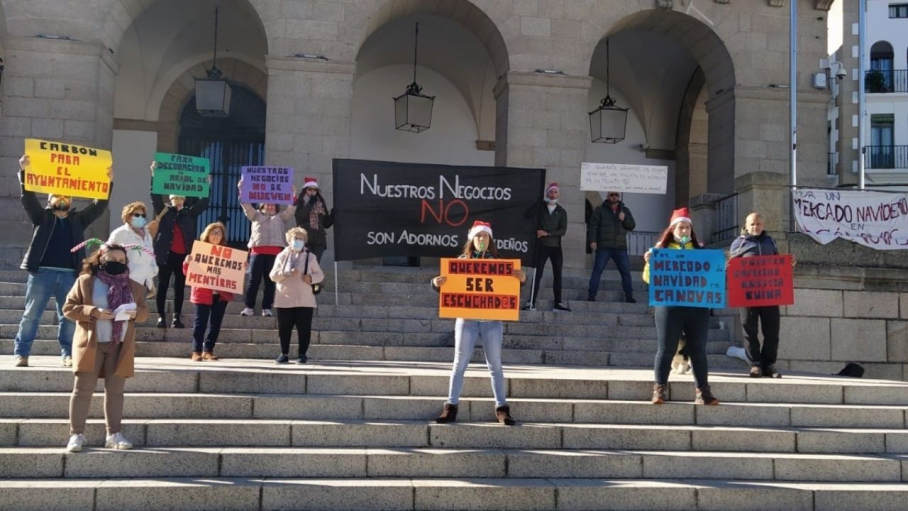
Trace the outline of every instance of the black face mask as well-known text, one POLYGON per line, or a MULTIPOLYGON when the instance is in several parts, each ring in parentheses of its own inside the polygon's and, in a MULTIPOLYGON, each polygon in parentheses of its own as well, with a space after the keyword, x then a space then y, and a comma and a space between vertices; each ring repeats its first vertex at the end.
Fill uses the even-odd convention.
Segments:
POLYGON ((110 261, 105 263, 104 263, 99 266, 100 270, 104 272, 114 276, 124 274, 127 270, 127 265, 123 263, 115 261, 110 261))
POLYGON ((69 204, 65 201, 61 201, 54 204, 53 203, 52 209, 56 210, 57 211, 65 211, 69 210, 69 204))

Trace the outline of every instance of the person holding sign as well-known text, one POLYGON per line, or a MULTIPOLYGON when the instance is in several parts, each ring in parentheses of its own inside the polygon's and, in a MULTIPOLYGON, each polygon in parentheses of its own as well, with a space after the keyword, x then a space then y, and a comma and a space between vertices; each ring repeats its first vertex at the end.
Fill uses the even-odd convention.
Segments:
MULTIPOLYGON (((223 318, 228 304, 234 298, 231 293, 198 286, 191 286, 191 301, 195 306, 195 310, 193 326, 193 344, 191 356, 192 361, 216 361, 220 358, 213 355, 213 351, 220 331, 223 318), (205 332, 208 328, 207 340, 205 340, 205 332)), ((214 245, 226 245, 226 227, 221 222, 215 222, 207 226, 199 238, 200 241, 214 245)), ((188 258, 183 261, 182 272, 184 279, 189 270, 189 262, 188 258)))
MULTIPOLYGON (((20 170, 18 174, 21 191, 21 202, 34 227, 33 236, 20 267, 29 272, 25 296, 26 305, 15 340, 14 363, 15 367, 27 367, 31 349, 39 326, 41 316, 51 296, 55 298, 58 323, 58 339, 64 368, 72 366, 72 343, 75 327, 74 323, 65 317, 62 307, 66 297, 76 280, 76 272, 84 255, 84 250, 80 249, 73 253, 70 249, 84 241, 84 229, 103 215, 108 205, 108 200, 96 200, 80 212, 72 208, 72 197, 61 195, 49 195, 47 206, 42 206, 34 192, 26 190, 26 168, 30 168, 30 158, 23 155, 19 162, 20 170)), ((108 179, 113 180, 113 171, 107 169, 108 179)))
MULTIPOLYGON (((260 282, 264 279, 264 293, 262 301, 262 316, 271 317, 276 284, 270 279, 270 273, 274 265, 276 256, 286 247, 285 234, 287 230, 287 225, 294 217, 296 206, 291 205, 281 212, 277 204, 261 204, 257 211, 248 203, 242 202, 242 190, 244 178, 241 178, 237 186, 240 191, 240 204, 251 223, 251 234, 248 244, 250 251, 250 256, 247 287, 245 299, 245 308, 241 311, 240 316, 254 316, 255 301, 260 282)), ((292 193, 296 197, 296 189, 294 185, 292 193)))
POLYGON ((299 346, 297 364, 304 364, 308 361, 306 355, 311 339, 311 326, 313 314, 317 304, 312 286, 323 281, 324 274, 319 266, 317 257, 306 249, 307 233, 304 228, 296 227, 286 232, 286 240, 288 244, 277 257, 269 276, 276 284, 277 291, 275 304, 277 312, 281 354, 276 360, 277 365, 289 363, 289 348, 294 325, 297 329, 299 346))
POLYGON ((554 182, 547 187, 542 206, 534 205, 525 216, 537 216, 537 227, 536 234, 537 242, 535 276, 530 302, 525 306, 523 310, 535 310, 535 302, 537 298, 545 264, 547 259, 551 260, 553 275, 553 285, 555 304, 553 308, 556 311, 571 311, 562 301, 562 276, 563 258, 561 240, 567 230, 568 223, 566 210, 558 204, 559 192, 558 183, 554 182))
MULTIPOLYGON (((741 318, 744 332, 746 353, 751 363, 750 376, 754 378, 765 377, 782 378, 775 366, 778 351, 781 316, 779 305, 758 307, 746 307, 741 309, 741 318), (763 344, 761 349, 759 338, 759 328, 762 324, 763 344)), ((768 255, 778 255, 779 251, 774 239, 764 229, 764 219, 760 213, 752 212, 746 218, 742 235, 734 240, 730 248, 729 259, 768 255)), ((797 263, 792 256, 792 267, 797 263)))
POLYGON ((138 201, 125 205, 120 216, 125 224, 111 232, 108 242, 123 245, 130 245, 142 248, 135 251, 129 259, 129 271, 130 279, 144 286, 149 291, 154 290, 154 278, 158 273, 158 268, 154 256, 152 237, 146 228, 147 222, 147 209, 143 202, 138 201))
POLYGON ((134 446, 121 433, 121 424, 123 411, 125 379, 134 376, 135 338, 135 323, 144 321, 148 314, 145 298, 145 287, 129 278, 127 247, 114 244, 104 244, 83 262, 81 274, 66 298, 63 308, 65 316, 77 324, 74 372, 75 380, 69 408, 71 435, 67 448, 67 452, 79 452, 83 449, 85 424, 98 378, 103 378, 105 383, 104 413, 107 430, 105 448, 130 449, 134 446))
POLYGON ((589 283, 587 301, 595 301, 599 287, 601 275, 610 259, 614 261, 621 278, 626 303, 635 303, 630 272, 630 266, 627 248, 627 232, 635 230, 636 225, 633 215, 620 199, 620 192, 608 192, 608 199, 595 209, 589 220, 587 230, 587 243, 595 254, 594 265, 589 283))
MULTIPOLYGON (((696 386, 695 404, 704 405, 718 405, 719 401, 712 395, 708 382, 708 367, 706 351, 710 313, 708 308, 684 306, 656 306, 655 311, 655 319, 658 341, 658 349, 654 360, 655 380, 652 404, 663 404, 668 398, 667 385, 673 359, 677 351, 680 338, 683 332, 686 338, 686 349, 689 355, 696 386)), ((681 208, 674 211, 669 226, 662 234, 655 248, 677 250, 699 249, 703 247, 693 230, 688 208, 681 208)), ((643 272, 643 280, 650 284, 650 265, 652 249, 644 255, 646 263, 643 272)))
POLYGON ((320 194, 317 180, 313 177, 304 177, 303 193, 297 199, 296 205, 296 224, 306 230, 308 234, 308 240, 306 248, 313 253, 320 263, 322 255, 327 249, 327 237, 326 230, 332 226, 334 221, 333 209, 330 213, 325 201, 320 194))
MULTIPOLYGON (((478 338, 482 337, 483 349, 491 378, 493 392, 496 403, 496 416, 499 423, 507 425, 515 425, 516 421, 511 417, 509 407, 506 401, 504 379, 501 356, 503 335, 503 326, 501 321, 481 321, 458 318, 455 322, 455 354, 452 373, 450 379, 448 397, 441 414, 435 421, 440 424, 456 422, 460 395, 464 381, 464 374, 467 368, 478 338)), ((459 258, 464 259, 486 259, 499 257, 493 241, 491 225, 477 219, 468 233, 468 239, 459 258)), ((447 276, 437 276, 431 281, 433 289, 438 291, 446 284, 447 276)), ((524 270, 516 270, 513 276, 523 284, 527 280, 524 270)))
POLYGON ((170 204, 165 206, 162 196, 153 193, 153 179, 157 163, 151 163, 152 186, 151 199, 158 221, 158 229, 154 241, 154 251, 159 269, 156 302, 159 318, 157 322, 157 328, 165 328, 166 302, 168 288, 173 275, 173 315, 171 324, 172 328, 185 328, 180 318, 184 299, 185 277, 183 270, 183 262, 190 251, 197 232, 197 219, 207 208, 209 199, 205 197, 188 201, 186 197, 177 195, 169 195, 170 204))

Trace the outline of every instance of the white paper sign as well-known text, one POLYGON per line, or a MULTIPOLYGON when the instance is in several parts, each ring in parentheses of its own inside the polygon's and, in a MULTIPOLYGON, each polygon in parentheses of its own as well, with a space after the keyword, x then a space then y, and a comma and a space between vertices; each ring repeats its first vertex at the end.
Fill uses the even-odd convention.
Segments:
POLYGON ((580 190, 585 191, 596 191, 600 192, 611 191, 650 194, 665 194, 667 188, 668 166, 655 166, 600 163, 583 163, 581 170, 581 183, 580 190))
POLYGON ((826 244, 837 238, 842 238, 878 250, 899 250, 908 249, 908 194, 900 193, 866 192, 845 190, 800 189, 793 191, 795 216, 800 230, 822 244, 826 244))

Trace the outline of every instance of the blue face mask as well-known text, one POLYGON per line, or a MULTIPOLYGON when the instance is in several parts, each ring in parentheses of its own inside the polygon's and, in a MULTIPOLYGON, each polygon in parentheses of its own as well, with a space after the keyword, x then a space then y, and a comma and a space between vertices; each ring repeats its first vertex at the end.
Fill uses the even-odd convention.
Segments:
POLYGON ((144 228, 147 222, 145 217, 132 217, 130 221, 132 226, 138 229, 144 228))
POLYGON ((295 240, 292 242, 292 246, 293 250, 300 251, 304 248, 304 242, 301 240, 295 240))

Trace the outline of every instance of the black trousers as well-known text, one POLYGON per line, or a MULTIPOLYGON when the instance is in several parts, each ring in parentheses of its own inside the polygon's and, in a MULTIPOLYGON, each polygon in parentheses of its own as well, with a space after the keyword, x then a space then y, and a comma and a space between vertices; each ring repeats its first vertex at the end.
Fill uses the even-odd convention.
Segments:
POLYGON ((174 310, 174 314, 181 314, 184 299, 185 283, 185 276, 183 272, 183 264, 186 254, 178 254, 169 252, 166 265, 159 265, 158 284, 156 299, 158 314, 163 318, 166 312, 166 301, 168 288, 171 280, 171 275, 173 276, 174 294, 173 292, 174 310))
POLYGON ((682 331, 686 338, 686 345, 694 377, 697 387, 703 387, 708 386, 708 365, 706 353, 706 347, 708 336, 710 312, 708 308, 670 306, 672 307, 655 307, 655 322, 658 340, 658 350, 654 359, 655 383, 666 386, 670 372, 672 359, 676 354, 682 331))
POLYGON ((553 285, 555 304, 562 303, 562 278, 563 256, 561 247, 547 247, 539 244, 536 254, 536 262, 534 284, 532 298, 533 306, 538 297, 539 289, 546 261, 551 259, 553 274, 553 285))
POLYGON ((293 329, 295 326, 298 332, 299 352, 298 356, 305 356, 309 346, 311 338, 311 327, 314 309, 310 307, 296 307, 292 308, 276 308, 277 314, 280 344, 281 344, 281 353, 285 355, 289 355, 290 343, 293 329))
POLYGON ((275 284, 270 277, 270 273, 273 267, 276 257, 275 255, 261 254, 251 254, 247 274, 247 289, 245 299, 245 307, 254 309, 257 295, 260 283, 264 280, 264 292, 262 302, 262 309, 264 310, 272 308, 275 292, 275 284))
POLYGON ((327 247, 323 245, 307 244, 306 248, 317 257, 317 262, 321 263, 321 258, 324 253, 327 249, 327 247))
POLYGON ((741 309, 741 318, 743 326, 746 352, 754 367, 765 367, 775 364, 777 360, 780 328, 780 308, 776 306, 766 306, 764 307, 751 307, 741 309), (759 339, 759 324, 762 324, 763 340, 762 350, 759 339))

